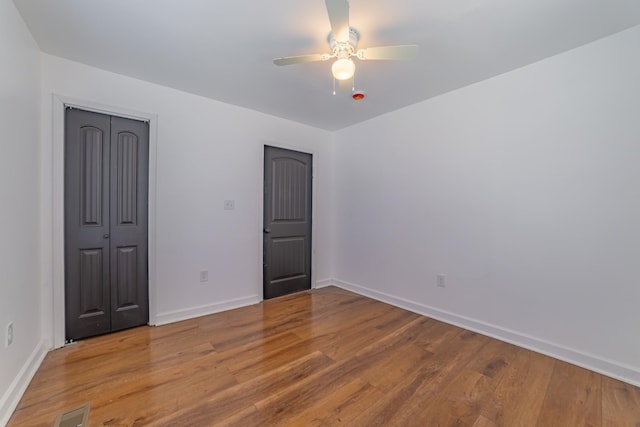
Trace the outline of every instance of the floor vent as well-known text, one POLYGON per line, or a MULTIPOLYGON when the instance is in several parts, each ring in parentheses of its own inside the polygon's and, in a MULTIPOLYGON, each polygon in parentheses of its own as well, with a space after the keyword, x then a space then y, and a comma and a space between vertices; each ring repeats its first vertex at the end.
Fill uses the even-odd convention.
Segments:
POLYGON ((89 427, 88 418, 89 420, 90 402, 82 406, 65 413, 58 415, 52 427, 89 427))

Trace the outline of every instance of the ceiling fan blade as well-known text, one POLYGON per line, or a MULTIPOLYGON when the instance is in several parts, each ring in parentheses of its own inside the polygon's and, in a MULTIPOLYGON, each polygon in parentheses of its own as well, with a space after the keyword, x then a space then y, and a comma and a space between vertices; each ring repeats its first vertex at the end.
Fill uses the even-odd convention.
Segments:
POLYGON ((333 38, 336 42, 345 43, 349 41, 349 5, 348 0, 325 0, 329 19, 330 21, 333 38))
POLYGON ((312 54, 310 55, 306 55, 287 57, 278 58, 273 60, 274 64, 280 66, 311 62, 328 60, 332 56, 328 54, 312 54))
POLYGON ((396 46, 375 47, 359 49, 356 54, 357 58, 364 60, 407 60, 416 58, 419 50, 419 45, 400 45, 396 46))

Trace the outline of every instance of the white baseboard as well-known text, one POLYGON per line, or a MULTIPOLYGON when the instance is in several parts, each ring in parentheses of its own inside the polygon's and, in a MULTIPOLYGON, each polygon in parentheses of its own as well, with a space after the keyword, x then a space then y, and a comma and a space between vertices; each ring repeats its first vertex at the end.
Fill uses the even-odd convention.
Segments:
POLYGON ((321 280, 317 280, 315 283, 314 289, 318 289, 326 287, 333 285, 333 280, 331 279, 323 279, 321 280))
POLYGON ((257 295, 250 295, 250 296, 223 301, 218 303, 200 306, 184 309, 159 313, 156 316, 154 325, 158 326, 207 315, 259 303, 262 299, 257 295))
POLYGON ((44 339, 38 344, 24 364, 8 388, 2 396, 0 400, 0 426, 5 426, 8 422, 30 382, 42 363, 49 349, 44 339))
POLYGON ((344 281, 334 279, 327 286, 332 285, 432 318, 503 341, 579 366, 636 386, 640 386, 640 371, 636 368, 580 351, 512 330, 442 310, 382 292, 344 281))

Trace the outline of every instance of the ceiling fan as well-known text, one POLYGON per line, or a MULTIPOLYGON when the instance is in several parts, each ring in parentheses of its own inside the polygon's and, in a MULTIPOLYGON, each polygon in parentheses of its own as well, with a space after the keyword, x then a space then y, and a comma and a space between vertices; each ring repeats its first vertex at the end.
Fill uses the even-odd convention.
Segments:
POLYGON ((328 36, 328 41, 331 53, 313 54, 278 58, 273 61, 275 65, 281 66, 318 61, 325 61, 336 58, 331 67, 333 77, 340 82, 347 82, 353 78, 355 71, 355 66, 352 57, 362 60, 401 60, 414 59, 418 53, 418 45, 405 45, 374 47, 357 49, 360 34, 349 26, 349 5, 348 0, 325 0, 326 6, 331 27, 331 31, 328 36))

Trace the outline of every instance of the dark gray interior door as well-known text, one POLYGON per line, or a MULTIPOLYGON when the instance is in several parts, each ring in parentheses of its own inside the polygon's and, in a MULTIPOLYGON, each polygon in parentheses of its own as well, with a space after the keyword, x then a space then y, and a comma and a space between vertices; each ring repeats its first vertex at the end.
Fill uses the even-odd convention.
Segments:
POLYGON ((148 323, 147 216, 148 172, 148 125, 143 122, 74 109, 67 109, 65 115, 65 320, 67 339, 78 339, 148 323))
POLYGON ((264 223, 263 236, 264 244, 263 255, 264 259, 263 284, 265 299, 304 290, 311 288, 311 218, 312 184, 312 158, 310 154, 273 147, 265 146, 264 185, 264 223))
POLYGON ((109 243, 109 163, 110 117, 78 110, 67 110, 65 120, 65 312, 67 340, 110 332, 109 243))
POLYGON ((148 123, 117 117, 111 117, 110 236, 110 252, 111 330, 113 331, 148 323, 148 216, 147 212, 148 200, 148 123))

